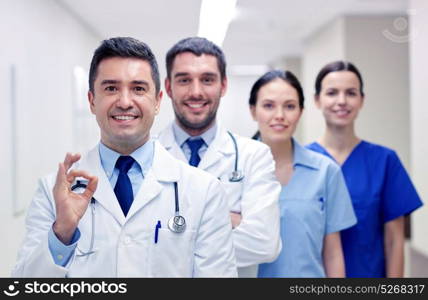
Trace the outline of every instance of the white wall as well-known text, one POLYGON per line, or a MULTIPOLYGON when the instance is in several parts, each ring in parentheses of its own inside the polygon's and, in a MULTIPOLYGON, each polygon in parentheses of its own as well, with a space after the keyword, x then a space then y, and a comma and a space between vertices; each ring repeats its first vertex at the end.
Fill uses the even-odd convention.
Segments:
POLYGON ((428 47, 428 1, 412 0, 410 3, 411 10, 410 21, 411 30, 410 41, 410 64, 411 108, 410 112, 411 116, 411 161, 412 177, 420 195, 425 203, 424 206, 413 214, 412 225, 412 246, 428 257, 428 206, 426 201, 428 198, 428 185, 427 180, 428 160, 427 156, 428 150, 428 137, 427 133, 428 123, 427 73, 428 67, 427 51, 428 47))
POLYGON ((299 128, 301 139, 301 143, 306 144, 312 142, 322 135, 324 131, 324 120, 319 110, 315 107, 314 100, 314 88, 315 78, 319 70, 327 63, 335 60, 344 59, 345 55, 345 30, 343 18, 339 18, 326 25, 317 32, 307 38, 302 58, 302 68, 301 83, 303 87, 305 95, 305 110, 300 121, 299 128))
POLYGON ((217 113, 218 119, 221 123, 224 126, 229 130, 240 135, 250 137, 257 131, 257 123, 252 119, 249 108, 248 102, 251 88, 253 84, 258 78, 260 76, 249 75, 251 76, 237 76, 231 75, 228 79, 228 89, 224 97, 222 98, 219 109, 217 113))
POLYGON ((367 140, 395 149, 403 163, 409 171, 410 165, 410 140, 409 136, 410 130, 409 72, 408 45, 405 39, 403 43, 399 37, 408 35, 407 19, 399 16, 366 16, 362 17, 346 17, 345 28, 345 58, 354 63, 358 67, 362 74, 365 87, 365 104, 359 115, 356 128, 357 134, 367 140), (397 20, 405 22, 401 31, 394 28, 397 20))
POLYGON ((3 142, 0 158, 0 188, 2 192, 0 216, 0 233, 3 243, 0 259, 0 276, 9 276, 15 262, 17 250, 24 234, 24 215, 13 216, 14 200, 18 205, 18 209, 26 209, 36 188, 37 178, 56 169, 58 162, 63 159, 66 151, 71 151, 77 147, 73 143, 73 83, 73 66, 80 65, 88 69, 90 59, 99 39, 82 26, 53 0, 1 0, 0 10, 2 45, 0 49, 0 96, 3 112, 0 122, 0 138, 3 142), (16 95, 15 100, 16 116, 11 115, 11 69, 13 65, 16 71, 16 95), (17 159, 15 177, 12 169, 14 155, 17 159), (12 137, 11 130, 16 124, 16 135, 12 137), (13 190, 14 177, 18 188, 13 190))

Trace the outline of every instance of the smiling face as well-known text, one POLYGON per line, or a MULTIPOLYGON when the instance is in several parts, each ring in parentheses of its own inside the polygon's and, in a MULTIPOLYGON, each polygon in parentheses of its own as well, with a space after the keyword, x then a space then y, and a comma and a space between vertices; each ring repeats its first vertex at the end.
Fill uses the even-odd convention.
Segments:
POLYGON ((337 72, 332 72, 325 76, 321 83, 321 90, 319 95, 315 98, 317 107, 322 111, 325 119, 328 126, 342 127, 353 126, 354 122, 358 115, 359 111, 363 105, 364 98, 361 94, 360 89, 360 82, 357 76, 352 71, 335 71, 337 72))
POLYGON ((199 135, 211 127, 214 122, 221 97, 225 94, 227 83, 226 77, 222 79, 219 70, 216 56, 203 54, 198 56, 190 52, 185 52, 177 55, 174 60, 171 71, 170 78, 165 79, 165 86, 167 93, 172 100, 173 107, 179 126, 192 135, 199 135))
POLYGON ((275 143, 287 141, 291 138, 294 133, 303 110, 299 106, 299 98, 297 90, 283 79, 277 78, 261 87, 257 94, 257 100, 255 105, 251 107, 251 112, 254 120, 258 122, 258 127, 263 141, 267 143, 275 143))
POLYGON ((148 62, 140 59, 130 58, 113 57, 102 60, 98 66, 97 73, 94 84, 94 93, 88 91, 88 96, 91 112, 95 115, 101 131, 101 141, 110 148, 122 154, 129 154, 142 145, 150 138, 150 129, 154 121, 154 117, 158 112, 162 96, 162 92, 156 93, 155 85, 151 73, 151 68, 148 62))

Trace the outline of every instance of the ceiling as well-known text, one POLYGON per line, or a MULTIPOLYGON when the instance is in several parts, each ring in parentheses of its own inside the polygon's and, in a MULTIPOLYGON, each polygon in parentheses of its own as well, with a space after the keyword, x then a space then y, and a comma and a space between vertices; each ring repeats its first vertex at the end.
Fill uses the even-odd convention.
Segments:
MULTIPOLYGON (((408 6, 408 0, 254 0, 238 0, 236 16, 230 25, 223 46, 229 65, 254 65, 267 64, 285 56, 296 56, 301 53, 306 39, 326 23, 341 15, 384 14, 395 15, 406 14, 408 6)), ((199 18, 200 0, 158 0, 154 1, 144 0, 59 0, 63 7, 75 16, 90 31, 97 37, 101 39, 115 36, 131 36, 144 41, 149 44, 161 62, 167 50, 180 39, 197 34, 199 18)))

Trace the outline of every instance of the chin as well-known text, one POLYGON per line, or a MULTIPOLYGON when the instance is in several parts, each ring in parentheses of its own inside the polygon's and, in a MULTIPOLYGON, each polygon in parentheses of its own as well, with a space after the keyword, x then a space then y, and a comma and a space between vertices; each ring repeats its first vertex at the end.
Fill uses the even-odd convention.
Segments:
POLYGON ((351 120, 331 120, 327 123, 332 126, 341 128, 342 127, 346 127, 353 123, 353 121, 351 120))

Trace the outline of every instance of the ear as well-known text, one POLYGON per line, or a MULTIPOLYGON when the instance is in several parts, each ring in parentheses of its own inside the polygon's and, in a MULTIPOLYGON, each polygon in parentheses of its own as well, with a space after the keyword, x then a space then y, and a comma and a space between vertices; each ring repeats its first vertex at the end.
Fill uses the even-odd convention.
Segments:
POLYGON ((361 104, 360 108, 362 108, 364 106, 365 100, 365 96, 362 96, 361 99, 361 104))
POLYGON ((156 116, 159 112, 160 110, 161 100, 162 102, 163 93, 164 92, 160 91, 156 98, 155 110, 155 114, 156 116))
POLYGON ((171 84, 171 82, 169 78, 167 76, 165 79, 165 89, 168 96, 172 99, 171 84))
POLYGON ((298 122, 299 121, 304 111, 304 108, 300 108, 300 113, 298 118, 298 122))
POLYGON ((258 121, 256 119, 256 113, 255 109, 256 111, 256 107, 255 105, 251 105, 249 106, 252 117, 254 121, 258 121))
POLYGON ((95 97, 93 93, 94 92, 88 91, 88 100, 92 114, 95 114, 95 108, 94 99, 95 97))
POLYGON ((221 96, 222 98, 225 94, 227 90, 228 82, 226 75, 222 80, 221 85, 221 96))
POLYGON ((319 95, 314 95, 315 104, 318 109, 320 109, 321 105, 320 104, 320 100, 319 95))

